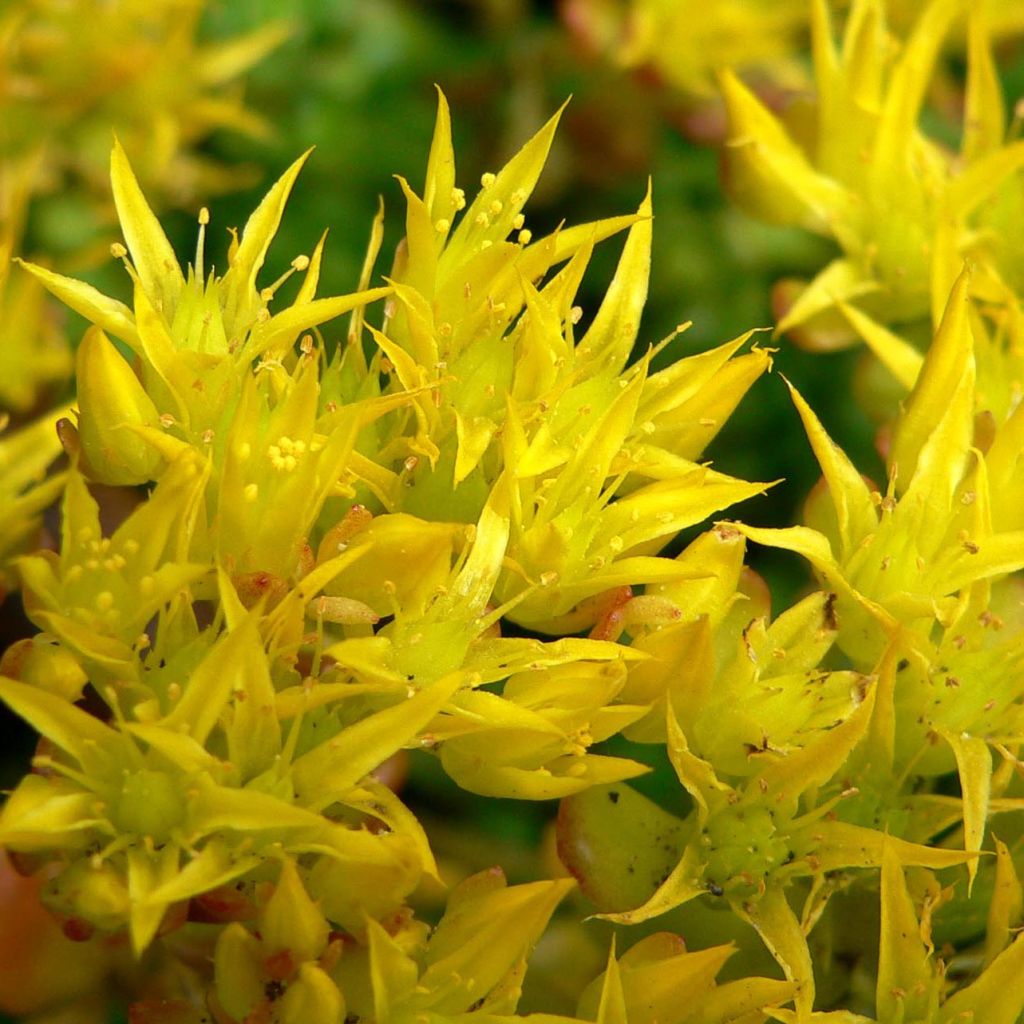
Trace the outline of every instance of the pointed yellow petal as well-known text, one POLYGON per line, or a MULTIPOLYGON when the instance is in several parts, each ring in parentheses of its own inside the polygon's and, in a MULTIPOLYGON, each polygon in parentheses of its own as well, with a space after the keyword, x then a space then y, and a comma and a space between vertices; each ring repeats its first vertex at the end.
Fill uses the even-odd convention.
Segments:
POLYGON ((132 950, 138 958, 154 939, 168 904, 151 899, 152 892, 172 879, 177 872, 180 853, 177 844, 169 843, 152 853, 140 846, 130 847, 127 852, 128 868, 128 888, 131 901, 130 920, 130 931, 132 950))
POLYGON ((442 219, 450 221, 454 211, 452 191, 455 185, 455 164, 449 107, 445 96, 440 87, 436 86, 438 105, 434 132, 429 155, 424 188, 424 201, 428 209, 431 222, 435 223, 442 219))
POLYGON ((878 519, 868 486, 850 460, 828 435, 812 410, 796 389, 787 381, 792 399, 797 408, 827 484, 837 516, 842 547, 838 557, 841 562, 845 562, 862 541, 877 529, 878 519))
POLYGON ((262 854, 243 854, 217 839, 212 839, 206 843, 200 851, 172 877, 150 891, 147 900, 152 903, 166 905, 188 899, 228 884, 264 862, 262 854))
POLYGON ((723 155, 727 188, 739 205, 773 223, 794 223, 829 235, 831 222, 850 205, 846 192, 837 182, 818 173, 776 118, 731 70, 725 70, 720 77, 720 84, 729 118, 729 135, 723 155))
POLYGON ((1024 971, 1024 936, 1019 936, 1010 947, 1003 952, 984 970, 979 978, 966 988, 957 992, 940 1008, 936 1024, 958 1024, 962 1021, 972 1020, 986 1024, 1016 1024, 1024 1007, 1024 987, 1019 983, 1024 971))
POLYGON ((316 299, 300 304, 296 303, 270 318, 265 324, 257 326, 248 342, 237 354, 236 359, 241 365, 266 354, 276 358, 283 357, 291 348, 301 333, 305 331, 384 298, 391 294, 392 288, 382 287, 340 296, 316 299))
POLYGON ((614 934, 602 986, 596 1020, 596 1024, 628 1024, 628 1017, 620 970, 615 955, 615 939, 614 934))
POLYGON ((651 185, 649 181, 646 195, 637 211, 638 222, 631 227, 613 279, 589 329, 576 349, 579 364, 595 375, 602 371, 619 373, 626 364, 636 340, 647 295, 650 270, 653 215, 651 197, 651 185))
POLYGON ((97 326, 125 342, 135 351, 139 348, 139 340, 132 311, 122 303, 106 296, 90 285, 56 273, 17 258, 17 263, 36 278, 55 296, 73 310, 97 326))
POLYGON ((19 716, 40 733, 74 758, 87 771, 99 769, 98 758, 104 750, 109 751, 117 738, 116 733, 97 718, 88 714, 66 700, 54 694, 5 677, 0 677, 0 698, 19 716))
POLYGON ((822 872, 847 867, 881 867, 886 845, 890 846, 903 866, 917 866, 938 869, 950 867, 970 861, 973 855, 961 851, 913 843, 867 828, 839 821, 826 820, 815 822, 810 826, 814 833, 818 866, 822 872))
POLYGON ((790 802, 794 810, 799 795, 814 787, 823 785, 837 774, 854 749, 867 733, 874 705, 875 689, 872 685, 862 700, 846 718, 823 734, 820 738, 774 762, 758 776, 767 786, 767 792, 790 802))
POLYGON ((304 754, 293 763, 292 772, 296 793, 307 795, 314 793, 326 783, 336 790, 343 790, 355 784, 385 760, 412 740, 445 704, 463 683, 462 673, 456 672, 396 705, 375 713, 343 730, 329 741, 304 754))
POLYGON ((855 307, 840 301, 837 306, 847 320, 878 358, 901 384, 909 391, 914 387, 924 360, 920 352, 897 335, 890 331, 855 307))
POLYGON ((439 267, 439 277, 445 277, 484 241, 498 242, 506 238, 534 188, 546 161, 564 105, 549 120, 506 164, 491 183, 484 188, 466 211, 454 233, 450 237, 439 267))
POLYGON ((170 324, 185 282, 176 256, 158 220, 149 206, 136 179, 120 142, 115 138, 111 159, 111 180, 114 199, 125 240, 141 283, 155 307, 170 324))
POLYGON ((883 848, 881 875, 881 917, 879 963, 876 991, 876 1010, 881 1020, 910 1019, 924 1019, 922 1012, 927 1012, 929 990, 934 988, 936 978, 929 962, 929 952, 920 938, 918 918, 906 884, 900 858, 887 843, 883 848))
POLYGON ((962 794, 965 850, 976 855, 968 862, 969 895, 978 870, 977 851, 981 850, 988 817, 992 770, 992 756, 988 745, 983 739, 962 734, 957 734, 943 730, 942 735, 952 748, 956 759, 962 794))
POLYGON ((801 293, 776 326, 776 334, 783 334, 806 323, 810 319, 838 305, 877 291, 879 286, 852 261, 845 259, 835 259, 819 272, 801 293))
POLYGON ((899 61, 892 75, 882 108, 875 143, 873 166, 878 174, 893 174, 892 169, 899 166, 915 133, 921 107, 941 45, 952 21, 961 8, 961 0, 934 0, 925 8, 900 56, 899 61))
POLYGON ((237 249, 230 258, 230 268, 224 278, 223 285, 227 292, 225 319, 230 322, 240 315, 255 315, 255 309, 249 309, 256 298, 256 278, 263 265, 267 252, 280 223, 284 208, 295 181, 312 150, 307 150, 281 176, 260 203, 247 222, 237 249))
POLYGON ((794 1000, 798 1018, 802 1020, 812 1010, 815 993, 814 973, 809 950, 798 918, 791 908, 782 889, 775 885, 770 885, 762 897, 734 909, 754 927, 783 970, 788 980, 796 986, 794 1000))

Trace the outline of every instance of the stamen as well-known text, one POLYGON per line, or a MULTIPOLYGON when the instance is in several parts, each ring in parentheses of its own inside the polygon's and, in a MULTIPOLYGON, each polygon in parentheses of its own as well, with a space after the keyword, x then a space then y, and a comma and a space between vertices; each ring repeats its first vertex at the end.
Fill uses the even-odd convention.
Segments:
POLYGON ((205 239, 206 227, 209 223, 210 217, 208 208, 202 207, 199 212, 198 217, 199 230, 198 234, 194 269, 199 285, 202 286, 204 282, 205 250, 205 239))
POLYGON ((283 273, 278 279, 269 286, 260 290, 260 298, 265 302, 270 302, 273 298, 277 290, 297 271, 303 271, 308 268, 310 262, 308 256, 300 255, 295 258, 290 265, 288 270, 283 273))

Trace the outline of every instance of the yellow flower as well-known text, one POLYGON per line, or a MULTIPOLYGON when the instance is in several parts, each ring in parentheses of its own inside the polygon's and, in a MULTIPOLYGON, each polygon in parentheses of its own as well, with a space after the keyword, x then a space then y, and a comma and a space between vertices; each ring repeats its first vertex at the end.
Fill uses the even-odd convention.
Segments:
POLYGON ((178 592, 205 572, 207 566, 187 560, 192 531, 206 479, 203 465, 185 457, 170 469, 150 500, 137 507, 109 538, 102 535, 98 506, 76 468, 69 473, 63 503, 62 540, 60 555, 42 551, 24 557, 17 562, 27 611, 37 625, 61 639, 101 679, 134 677, 137 645, 145 646, 144 630, 152 617, 178 592))
POLYGON ((616 586, 656 582, 677 573, 673 563, 651 557, 671 534, 766 488, 730 478, 696 462, 747 389, 770 364, 764 349, 734 358, 749 335, 651 374, 652 349, 631 366, 650 274, 652 207, 649 193, 635 215, 560 230, 535 242, 523 226, 524 206, 538 180, 557 125, 558 114, 497 173, 483 175, 480 191, 459 219, 455 217, 467 202, 456 180, 448 108, 442 95, 422 200, 402 181, 407 203, 406 236, 393 270, 394 294, 383 330, 370 329, 384 356, 367 369, 351 339, 344 363, 327 371, 376 378, 381 369, 394 375, 389 393, 409 395, 409 406, 380 424, 374 443, 361 451, 376 464, 352 467, 385 508, 430 518, 473 521, 496 488, 507 490, 511 528, 504 567, 494 592, 513 620, 544 632, 559 633, 571 616, 574 631, 591 626, 572 611, 581 603, 616 586), (573 304, 596 243, 629 225, 630 229, 612 284, 583 337, 574 337, 582 311, 573 304))
POLYGON ((295 258, 289 271, 271 286, 262 288, 256 282, 304 156, 294 163, 269 192, 229 250, 227 271, 218 278, 203 269, 207 213, 202 214, 195 263, 183 274, 159 223, 145 200, 121 146, 116 142, 111 159, 112 185, 128 249, 117 247, 134 282, 134 310, 84 284, 29 263, 23 266, 57 296, 96 325, 78 351, 78 372, 81 406, 77 434, 65 432, 80 451, 80 466, 92 480, 116 484, 142 483, 162 476, 166 466, 192 452, 210 460, 210 516, 201 522, 197 543, 203 558, 217 556, 237 575, 262 572, 284 582, 298 574, 304 546, 324 502, 339 487, 360 428, 406 398, 380 400, 373 408, 356 405, 320 415, 319 360, 311 345, 300 355, 293 349, 303 332, 387 294, 389 289, 372 289, 334 298, 316 298, 324 238, 309 257, 295 258), (296 270, 306 275, 291 305, 273 315, 268 308, 279 285, 296 270), (139 376, 106 337, 107 333, 127 344, 138 359, 139 376))
POLYGON ((586 988, 580 998, 578 1016, 585 1020, 596 1020, 606 1024, 626 1024, 632 1022, 675 1024, 725 1024, 729 1021, 760 1018, 772 1008, 791 1000, 795 987, 792 982, 760 977, 750 977, 717 984, 714 978, 737 950, 731 945, 721 945, 689 952, 681 937, 660 931, 639 940, 620 958, 616 960, 614 946, 609 954, 607 970, 586 988))
MULTIPOLYGON (((405 743, 438 709, 454 688, 446 685, 349 727, 310 733, 312 748, 297 752, 302 709, 288 737, 282 730, 266 654, 253 620, 246 618, 219 639, 204 633, 170 651, 159 638, 135 676, 100 688, 115 717, 106 725, 61 697, 13 680, 0 679, 0 697, 51 741, 54 752, 36 759, 47 775, 28 775, 0 812, 0 842, 11 849, 66 857, 47 892, 50 906, 109 930, 129 923, 136 953, 148 946, 169 907, 248 874, 281 851, 316 853, 310 882, 332 920, 350 929, 360 929, 364 914, 392 914, 425 871, 436 871, 420 829, 386 789, 363 777, 405 743), (384 821, 393 831, 377 836, 324 814, 338 803, 384 821)), ((286 934, 275 924, 268 935, 286 934)))
POLYGON ((6 159, 24 159, 43 153, 42 174, 36 176, 36 189, 42 192, 64 177, 76 179, 99 195, 105 187, 105 161, 111 130, 116 130, 134 151, 144 155, 143 178, 162 198, 179 204, 198 194, 234 186, 234 177, 190 151, 213 130, 225 127, 255 135, 266 132, 264 121, 241 105, 232 87, 234 80, 280 43, 288 31, 281 23, 271 23, 252 33, 219 43, 200 43, 197 32, 205 0, 123 0, 116 4, 98 5, 81 0, 64 3, 37 3, 20 0, 6 6, 0 18, 0 109, 6 159))
POLYGON ((911 774, 932 777, 957 771, 963 796, 950 809, 951 820, 963 819, 965 851, 980 850, 993 796, 993 750, 1021 741, 1024 686, 1020 648, 1020 622, 1011 616, 1006 633, 998 608, 1016 601, 1016 590, 1006 577, 1024 567, 1024 537, 1020 530, 999 530, 994 526, 986 456, 974 446, 974 357, 968 315, 968 278, 961 276, 915 386, 894 427, 887 494, 873 492, 794 390, 793 396, 824 474, 825 486, 807 507, 816 529, 806 526, 774 531, 737 525, 748 538, 798 553, 807 558, 824 584, 837 592, 838 645, 857 668, 878 674, 880 700, 862 786, 874 796, 847 809, 864 824, 885 822, 918 839, 935 833, 935 819, 927 807, 893 798, 892 773, 906 782, 911 774))
MULTIPOLYGON (((844 1010, 808 1013, 774 1010, 774 1017, 785 1024, 892 1024, 904 1021, 923 1021, 945 1024, 971 1020, 1012 1024, 1024 1009, 1024 994, 1016 981, 1024 964, 1024 938, 1017 937, 1012 943, 1004 928, 1009 908, 1007 893, 995 895, 990 910, 984 959, 966 977, 948 978, 946 967, 936 952, 931 937, 933 911, 942 904, 943 894, 937 881, 931 875, 923 907, 919 911, 899 859, 892 846, 885 846, 881 872, 879 965, 877 970, 875 1017, 870 1018, 844 1010)), ((1009 886, 1020 900, 1020 886, 1006 846, 998 842, 997 856, 1009 886)))
MULTIPOLYGON (((905 44, 897 50, 889 44, 881 2, 854 0, 839 49, 833 39, 826 0, 814 0, 812 25, 816 91, 813 135, 789 129, 730 72, 722 73, 722 88, 730 119, 730 135, 725 152, 726 185, 741 205, 769 221, 797 224, 835 240, 843 252, 796 296, 786 295, 779 331, 803 330, 812 346, 825 347, 852 340, 824 317, 843 299, 895 323, 920 319, 932 309, 930 282, 936 276, 950 285, 964 255, 989 262, 1002 246, 979 230, 984 205, 1024 163, 1024 143, 1004 141, 1002 109, 982 6, 971 10, 968 83, 960 153, 952 154, 918 128, 920 112, 942 43, 961 6, 954 0, 932 0, 924 8, 905 44)), ((1010 229, 1003 221, 995 236, 1010 229)))
POLYGON ((797 58, 807 23, 807 4, 802 0, 713 0, 703 3, 693 0, 570 0, 565 13, 566 22, 584 37, 602 43, 621 66, 648 68, 668 84, 690 96, 707 99, 714 94, 714 74, 720 67, 731 67, 780 84, 802 85, 803 77, 797 58))
MULTIPOLYGON (((207 275, 204 265, 205 228, 210 217, 203 210, 195 261, 186 276, 136 180, 123 149, 116 141, 111 158, 111 183, 127 247, 115 245, 134 282, 134 310, 80 282, 28 263, 22 265, 68 306, 127 345, 141 362, 141 382, 171 439, 183 440, 200 450, 212 440, 207 431, 223 432, 255 359, 271 363, 289 353, 302 332, 388 293, 384 288, 336 298, 316 299, 323 239, 311 257, 297 257, 286 275, 269 287, 260 288, 256 282, 293 185, 306 156, 293 163, 252 214, 239 240, 236 236, 228 253, 228 270, 221 276, 207 275), (291 306, 273 315, 268 310, 277 288, 293 271, 305 272, 305 278, 291 306)), ((102 426, 109 431, 124 424, 124 417, 114 412, 102 426)), ((115 374, 108 386, 117 390, 124 375, 111 369, 99 379, 115 374)), ((86 415, 105 417, 103 407, 88 408, 86 415)), ((102 464, 93 467, 100 475, 106 470, 102 464)))
POLYGON ((334 974, 348 996, 348 1012, 380 1021, 409 1022, 422 1013, 439 1020, 483 1018, 514 1013, 527 957, 543 932, 552 913, 575 883, 562 879, 507 886, 501 870, 495 869, 468 878, 450 892, 446 911, 427 941, 411 944, 408 936, 392 936, 374 921, 367 928, 368 947, 340 958, 334 974))
POLYGON ((46 477, 47 471, 61 451, 55 424, 65 415, 66 410, 60 410, 16 431, 7 432, 7 417, 0 412, 0 595, 15 586, 15 575, 11 570, 11 558, 37 546, 42 514, 60 495, 67 476, 62 472, 46 477))

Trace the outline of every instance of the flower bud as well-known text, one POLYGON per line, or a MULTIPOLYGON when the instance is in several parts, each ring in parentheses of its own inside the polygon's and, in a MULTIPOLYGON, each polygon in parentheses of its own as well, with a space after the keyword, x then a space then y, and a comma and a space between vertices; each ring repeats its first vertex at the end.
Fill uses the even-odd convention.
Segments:
POLYGON ((0 673, 49 691, 71 701, 78 700, 87 679, 86 674, 71 653, 60 645, 37 638, 22 639, 9 647, 0 660, 0 673))
POLYGON ((264 981, 261 969, 261 943, 240 924, 232 923, 225 928, 218 939, 214 955, 215 988, 218 1001, 229 1016, 239 1021, 245 1020, 264 996, 264 981))
POLYGON ((64 871, 47 886, 42 895, 43 901, 48 908, 61 915, 81 919, 103 930, 114 930, 122 926, 128 918, 130 901, 124 878, 107 864, 95 868, 88 859, 80 859, 64 871))
POLYGON ((297 980, 290 985, 280 1003, 279 1020, 284 1024, 340 1024, 345 1019, 346 1009, 343 996, 328 974, 320 967, 311 963, 305 963, 300 967, 297 980))
POLYGON ((306 892, 293 861, 287 859, 282 861, 279 882, 263 911, 260 922, 260 929, 266 952, 290 951, 298 961, 310 961, 318 958, 327 944, 329 927, 323 915, 306 892))
POLYGON ((133 485, 147 482, 158 476, 161 457, 129 428, 136 426, 157 426, 159 421, 157 410, 127 363, 102 331, 95 327, 85 335, 77 354, 77 379, 80 410, 78 433, 83 452, 96 481, 116 485, 133 485))

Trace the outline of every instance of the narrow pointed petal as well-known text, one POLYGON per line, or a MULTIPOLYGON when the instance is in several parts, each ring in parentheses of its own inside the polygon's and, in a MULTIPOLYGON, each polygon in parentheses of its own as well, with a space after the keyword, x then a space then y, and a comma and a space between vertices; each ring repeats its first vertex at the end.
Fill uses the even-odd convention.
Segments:
POLYGON ((141 283, 155 306, 169 324, 172 318, 185 282, 176 256, 158 220, 149 206, 135 177, 127 157, 119 141, 115 138, 111 159, 111 180, 115 203, 125 240, 141 283))

